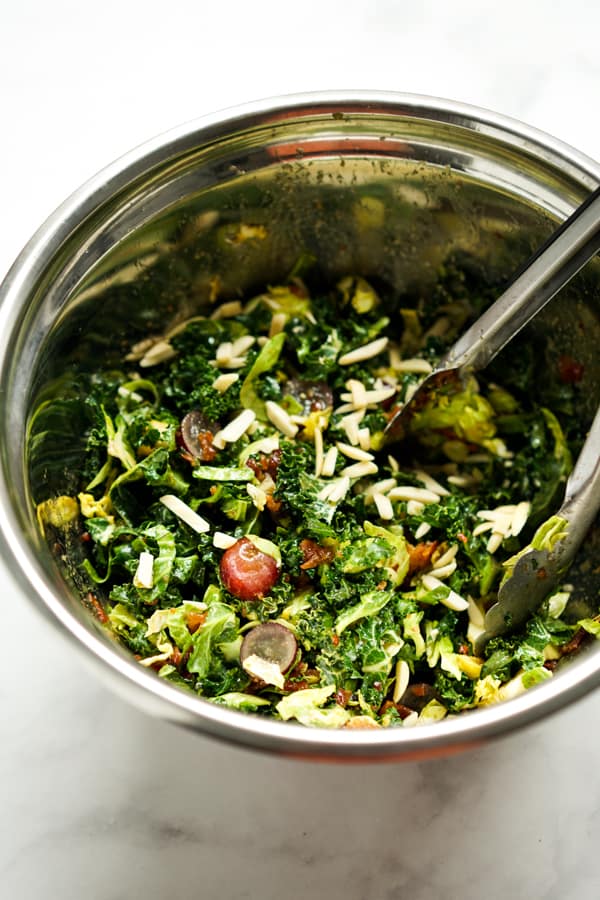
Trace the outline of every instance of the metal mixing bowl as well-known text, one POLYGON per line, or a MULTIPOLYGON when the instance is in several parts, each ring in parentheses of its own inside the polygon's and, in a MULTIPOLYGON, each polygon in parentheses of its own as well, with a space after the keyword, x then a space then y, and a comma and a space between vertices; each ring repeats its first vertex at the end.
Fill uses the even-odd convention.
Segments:
MULTIPOLYGON (((327 758, 389 758, 449 752, 523 725, 574 701, 600 683, 600 647, 592 646, 550 680, 515 700, 420 728, 361 732, 315 730, 229 710, 174 687, 140 666, 108 635, 82 603, 75 566, 76 547, 49 546, 36 525, 35 502, 75 489, 82 441, 74 420, 48 415, 47 399, 73 396, 80 371, 121 363, 124 347, 175 320, 204 310, 217 283, 221 299, 284 277, 302 252, 311 253, 328 280, 345 273, 361 274, 398 292, 425 293, 449 253, 463 254, 498 282, 507 277, 600 180, 600 167, 574 150, 519 123, 453 102, 407 95, 338 93, 298 96, 261 102, 195 121, 154 140, 104 170, 69 199, 36 234, 8 274, 0 293, 0 505, 2 554, 23 591, 116 688, 140 706, 171 721, 229 741, 288 754, 327 758), (240 223, 261 226, 249 241, 231 240, 240 223)), ((594 260, 530 327, 546 337, 547 365, 560 353, 574 352, 586 368, 581 415, 590 420, 598 399, 599 271, 594 260)), ((573 577, 583 609, 589 558, 582 558, 573 577)))

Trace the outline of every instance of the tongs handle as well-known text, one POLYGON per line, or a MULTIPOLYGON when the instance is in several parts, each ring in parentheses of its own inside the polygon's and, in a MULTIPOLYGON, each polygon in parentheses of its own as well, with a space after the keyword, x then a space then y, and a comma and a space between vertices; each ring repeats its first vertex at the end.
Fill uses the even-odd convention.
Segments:
POLYGON ((498 299, 460 338, 441 361, 440 368, 454 368, 466 371, 478 371, 486 367, 503 348, 545 305, 600 249, 600 186, 575 211, 549 238, 518 272, 509 286, 498 299))

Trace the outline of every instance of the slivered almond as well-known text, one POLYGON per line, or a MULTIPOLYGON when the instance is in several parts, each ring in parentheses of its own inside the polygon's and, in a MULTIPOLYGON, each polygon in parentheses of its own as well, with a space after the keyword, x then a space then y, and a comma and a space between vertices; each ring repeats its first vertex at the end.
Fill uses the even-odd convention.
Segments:
POLYGON ((166 361, 175 357, 176 353, 175 349, 165 340, 160 340, 153 345, 145 354, 139 362, 139 366, 142 368, 150 367, 166 361))
POLYGON ((333 489, 330 493, 328 498, 330 502, 335 503, 340 502, 345 496, 350 488, 350 480, 348 476, 343 476, 334 484, 333 489))
POLYGON ((328 501, 330 494, 333 489, 333 482, 327 484, 321 489, 317 495, 317 498, 322 501, 328 501))
POLYGON ((269 332, 269 339, 275 336, 283 331, 287 320, 286 313, 278 312, 273 314, 270 325, 269 332))
POLYGON ((408 686, 410 677, 410 668, 407 662, 401 659, 396 664, 394 689, 392 698, 394 703, 398 703, 401 698, 404 694, 408 686))
POLYGON ((378 467, 374 462, 366 461, 362 461, 346 467, 342 470, 341 475, 350 478, 360 478, 365 477, 368 475, 374 474, 378 471, 378 467))
POLYGON ((345 496, 350 487, 350 479, 347 477, 340 477, 324 487, 318 494, 318 498, 323 501, 327 501, 335 504, 345 496))
POLYGON ((486 453, 473 453, 466 458, 465 462, 471 464, 482 463, 487 463, 490 459, 490 455, 486 453))
POLYGON ((292 438, 298 433, 298 426, 294 424, 286 411, 275 402, 268 400, 265 405, 266 414, 274 426, 286 436, 292 438))
MULTIPOLYGON (((441 603, 451 609, 458 612, 466 610, 469 605, 468 601, 459 595, 455 591, 450 590, 448 595, 440 599, 441 603)), ((421 582, 428 591, 432 591, 438 588, 443 587, 447 588, 440 579, 429 573, 421 576, 421 582)))
POLYGON ((243 308, 241 303, 238 299, 237 300, 229 301, 222 304, 214 310, 210 316, 211 320, 216 320, 233 317, 240 314, 243 308))
POLYGON ((325 455, 321 469, 321 477, 329 477, 334 476, 338 453, 337 447, 333 446, 328 449, 325 455))
POLYGON ((415 470, 416 477, 424 484, 425 488, 441 496, 449 495, 449 491, 431 476, 423 470, 415 470))
POLYGON ((139 403, 143 402, 144 397, 137 392, 128 388, 121 384, 118 389, 118 395, 132 400, 135 402, 139 403))
POLYGON ((393 478, 388 478, 374 483, 365 490, 365 495, 372 496, 376 493, 386 494, 394 487, 396 486, 396 480, 393 478))
POLYGON ((526 523, 532 505, 527 501, 523 501, 517 505, 511 521, 511 532, 514 536, 518 535, 526 523))
POLYGON ((367 405, 381 404, 384 401, 393 397, 396 392, 397 388, 393 386, 389 386, 381 388, 367 391, 366 392, 367 405))
POLYGON ((223 373, 216 378, 212 383, 212 387, 220 393, 223 393, 237 381, 239 380, 239 374, 235 373, 223 373))
POLYGON ((484 628, 485 621, 484 614, 480 606, 470 595, 468 598, 468 610, 469 622, 480 628, 484 628))
POLYGON ((372 461, 374 458, 372 454, 358 447, 346 444, 338 441, 336 445, 339 451, 345 456, 351 459, 359 461, 372 461))
POLYGON ((431 570, 431 574, 441 580, 448 577, 456 570, 457 566, 456 561, 453 559, 443 566, 436 566, 431 570))
POLYGON ((359 426, 366 411, 362 410, 345 416, 341 419, 341 424, 348 438, 349 443, 354 446, 359 445, 359 426))
POLYGON ((350 365, 367 360, 376 356, 386 348, 389 340, 387 337, 383 337, 358 347, 349 352, 342 355, 337 361, 339 365, 350 365))
POLYGON ((153 567, 154 557, 149 551, 141 551, 137 568, 133 580, 133 585, 138 588, 149 589, 153 588, 153 567))
POLYGON ((434 557, 433 563, 434 567, 438 567, 442 568, 455 559, 459 548, 457 544, 453 544, 442 554, 436 560, 434 557))
POLYGON ((227 368, 232 369, 242 368, 246 363, 246 357, 231 357, 225 362, 221 364, 223 368, 227 368))
POLYGON ((498 550, 504 538, 504 534, 494 531, 488 541, 486 547, 488 553, 493 554, 498 550))
POLYGON ((253 410, 245 409, 223 429, 217 433, 213 439, 213 445, 218 449, 223 449, 226 443, 233 443, 239 439, 250 427, 254 423, 256 416, 253 410))
POLYGON ((337 415, 344 415, 348 413, 352 413, 356 411, 354 404, 350 402, 351 403, 345 403, 336 408, 333 412, 337 415))
POLYGON ((147 352, 147 351, 157 343, 157 337, 148 337, 142 339, 134 344, 131 348, 129 353, 125 357, 125 361, 136 361, 142 358, 147 352))
POLYGON ((225 550, 237 543, 237 538, 231 535, 222 532, 216 531, 213 536, 213 544, 216 548, 225 550))
POLYGON ((417 383, 408 385, 406 389, 404 397, 404 406, 410 401, 417 391, 420 385, 417 383))
POLYGON ((315 474, 318 478, 321 475, 324 461, 323 444, 323 440, 322 431, 319 427, 315 427, 314 432, 315 460, 315 474))
POLYGON ((193 510, 183 501, 175 495, 168 494, 160 497, 160 502, 179 518, 195 531, 199 533, 207 533, 210 529, 210 524, 193 510))
POLYGON ((394 487, 388 494, 390 499, 407 501, 414 500, 423 503, 437 503, 441 500, 438 494, 425 488, 420 488, 407 485, 394 487))
POLYGON ((454 485, 458 487, 468 487, 474 483, 475 479, 470 475, 450 475, 447 479, 449 483, 454 485))
POLYGON ((232 345, 232 350, 231 357, 242 357, 252 346, 255 342, 255 337, 251 335, 243 335, 234 341, 232 345))
POLYGON ((478 511, 477 516, 492 523, 493 527, 493 530, 506 536, 508 536, 510 532, 512 519, 512 514, 509 514, 498 511, 478 511))
POLYGON ((246 486, 247 492, 252 500, 254 506, 260 511, 264 510, 267 500, 267 495, 261 487, 248 483, 246 486))
POLYGON ((392 504, 388 497, 388 496, 377 492, 372 495, 380 518, 384 520, 392 520, 394 517, 394 512, 392 504))
POLYGON ((479 510, 477 514, 480 518, 488 520, 494 520, 503 517, 511 518, 516 508, 514 505, 504 505, 491 509, 485 509, 479 510))
POLYGON ((473 536, 477 536, 489 530, 490 532, 494 526, 493 522, 484 522, 478 525, 474 528, 472 532, 473 536))
POLYGON ((342 393, 341 398, 342 400, 352 404, 356 409, 367 405, 366 400, 366 389, 362 382, 355 379, 351 379, 345 384, 350 393, 342 393))
POLYGON ((402 360, 400 354, 399 349, 396 345, 392 344, 388 346, 389 364, 390 368, 397 369, 400 364, 402 360))
POLYGON ((406 359, 400 360, 394 364, 393 368, 397 371, 415 374, 430 374, 432 371, 432 366, 427 360, 415 358, 406 359))
POLYGON ((368 451, 371 449, 371 439, 370 430, 367 426, 363 428, 359 428, 358 433, 359 445, 363 450, 368 451))
POLYGON ((232 342, 223 342, 218 346, 216 350, 215 357, 217 364, 225 362, 229 360, 233 354, 232 353, 232 342))
POLYGON ((371 405, 376 405, 390 398, 395 394, 397 389, 393 385, 371 390, 362 389, 362 391, 354 391, 351 393, 343 393, 340 395, 342 400, 352 404, 353 408, 357 409, 361 409, 371 405))

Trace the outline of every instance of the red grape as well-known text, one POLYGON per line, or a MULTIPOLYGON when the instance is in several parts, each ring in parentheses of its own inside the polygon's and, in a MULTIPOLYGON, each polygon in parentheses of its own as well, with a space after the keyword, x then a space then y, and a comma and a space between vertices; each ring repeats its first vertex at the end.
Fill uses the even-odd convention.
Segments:
POLYGON ((275 559, 257 548, 249 538, 243 537, 225 551, 221 559, 220 568, 221 579, 226 589, 237 598, 243 601, 251 601, 259 599, 269 592, 276 582, 279 576, 279 567, 275 559))

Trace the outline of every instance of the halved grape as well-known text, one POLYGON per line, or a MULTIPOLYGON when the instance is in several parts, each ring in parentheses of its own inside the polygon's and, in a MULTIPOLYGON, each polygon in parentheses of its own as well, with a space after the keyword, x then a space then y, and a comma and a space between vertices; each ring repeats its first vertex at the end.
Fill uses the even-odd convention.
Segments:
POLYGON ((220 564, 220 574, 224 585, 229 592, 242 601, 251 601, 260 599, 269 592, 276 582, 279 576, 279 567, 276 560, 271 556, 259 550, 249 538, 245 537, 239 540, 224 552, 220 564))
POLYGON ((333 393, 327 382, 305 380, 296 378, 291 378, 284 384, 283 393, 291 395, 302 407, 304 414, 327 409, 333 407, 334 399, 333 393))
POLYGON ((292 631, 281 624, 276 622, 265 622, 251 629, 244 637, 240 651, 240 660, 242 664, 249 656, 256 656, 267 662, 276 664, 283 673, 287 672, 294 663, 297 653, 297 641, 292 631))
POLYGON ((216 423, 210 422, 200 410, 193 410, 185 415, 181 423, 178 435, 180 445, 192 456, 206 462, 211 461, 216 455, 212 445, 212 436, 218 431, 220 426, 216 423))

